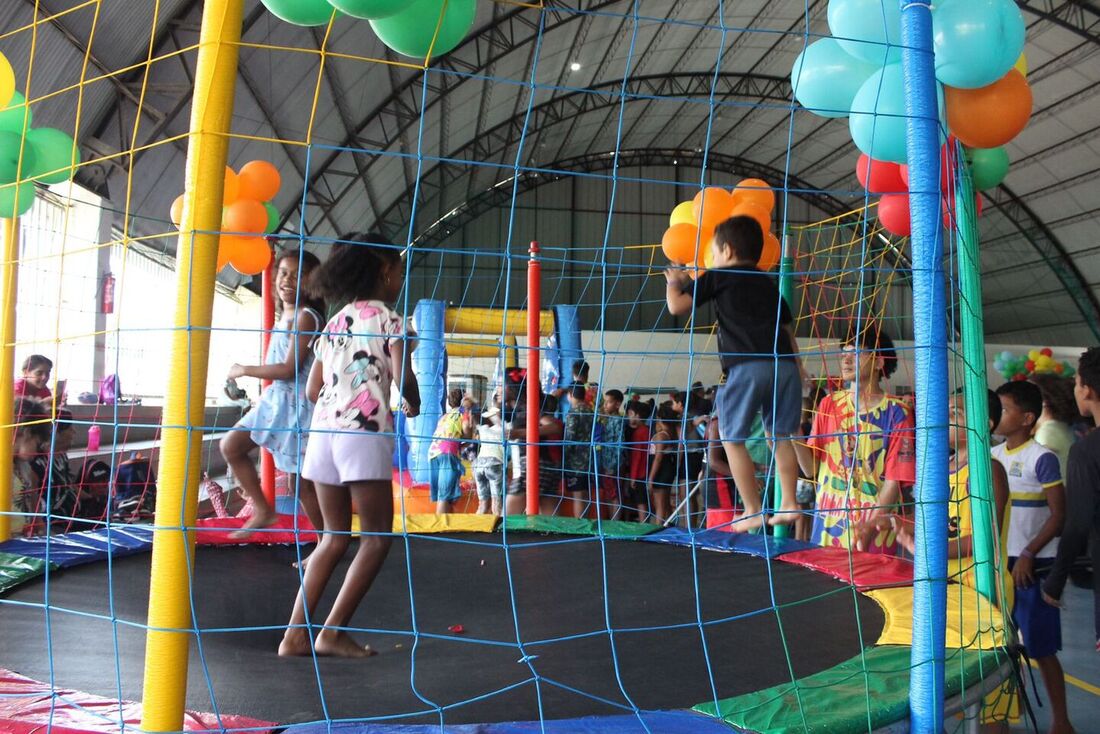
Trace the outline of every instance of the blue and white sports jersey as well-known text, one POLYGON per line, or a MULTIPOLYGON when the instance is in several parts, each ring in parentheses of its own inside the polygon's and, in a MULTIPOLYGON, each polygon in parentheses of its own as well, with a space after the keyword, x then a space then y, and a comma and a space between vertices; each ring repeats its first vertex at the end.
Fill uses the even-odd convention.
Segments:
MULTIPOLYGON (((1038 533, 1051 514, 1047 499, 1047 489, 1063 482, 1057 455, 1032 439, 1013 450, 1008 450, 1004 444, 993 447, 991 451, 993 457, 1003 465, 1007 473, 1010 493, 1009 502, 1010 507, 1007 540, 1007 552, 1010 557, 1017 557, 1038 533)), ((1039 558, 1053 558, 1057 555, 1058 541, 1056 537, 1035 555, 1039 558)))

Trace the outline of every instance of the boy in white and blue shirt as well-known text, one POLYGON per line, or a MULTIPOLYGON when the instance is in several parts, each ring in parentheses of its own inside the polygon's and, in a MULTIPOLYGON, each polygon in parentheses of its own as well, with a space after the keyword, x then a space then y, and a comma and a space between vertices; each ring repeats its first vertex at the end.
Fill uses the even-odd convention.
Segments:
POLYGON ((1072 732, 1066 705, 1064 672, 1056 656, 1061 646, 1060 610, 1042 599, 1041 583, 1054 562, 1064 521, 1065 495, 1058 457, 1032 439, 1032 433, 1042 409, 1042 396, 1038 387, 1024 380, 1004 384, 996 391, 1002 406, 1002 416, 995 432, 1005 438, 1004 443, 991 449, 993 457, 1003 465, 1008 476, 1010 509, 1007 538, 1009 566, 1015 589, 1012 614, 1027 653, 1040 669, 1051 705, 1052 724, 1049 732, 1072 732))

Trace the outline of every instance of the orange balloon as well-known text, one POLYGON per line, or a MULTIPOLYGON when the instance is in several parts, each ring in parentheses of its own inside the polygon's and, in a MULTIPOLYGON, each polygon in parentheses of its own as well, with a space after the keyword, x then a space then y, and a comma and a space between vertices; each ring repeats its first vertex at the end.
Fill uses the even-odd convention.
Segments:
POLYGON ((668 260, 681 265, 693 262, 696 256, 697 241, 701 250, 707 241, 699 237, 699 229, 692 224, 680 223, 667 228, 662 238, 662 250, 668 260))
POLYGON ((702 230, 711 230, 730 216, 730 212, 734 204, 732 196, 728 191, 719 187, 707 187, 696 194, 693 200, 693 205, 692 209, 695 223, 702 230))
POLYGON ((730 214, 731 217, 738 216, 747 216, 757 221, 760 226, 763 233, 767 234, 771 228, 771 210, 763 207, 756 201, 739 199, 738 203, 734 207, 730 214))
POLYGON ((775 206, 775 194, 769 185, 761 179, 749 178, 742 181, 733 189, 733 194, 740 202, 751 201, 758 204, 770 213, 775 206))
POLYGON ((993 148, 1006 144, 1022 131, 1027 124, 1032 108, 1033 100, 1031 90, 1024 76, 1013 68, 1001 79, 985 87, 974 89, 961 89, 944 86, 946 114, 949 129, 964 145, 975 148, 993 148))
POLYGON ((261 234, 266 230, 268 222, 267 210, 260 202, 250 199, 241 198, 226 207, 223 214, 223 221, 222 226, 224 232, 241 233, 261 234))
POLYGON ((180 194, 173 202, 170 209, 170 218, 173 224, 179 229, 182 220, 182 216, 184 201, 184 195, 180 194))
POLYGON ((233 246, 229 260, 230 265, 243 275, 253 276, 262 272, 270 265, 272 258, 272 251, 264 237, 243 237, 233 246))
POLYGON ((247 163, 238 171, 239 188, 238 197, 242 199, 250 199, 260 202, 270 201, 277 194, 281 184, 281 177, 276 167, 268 161, 256 160, 247 163))
POLYGON ((236 201, 239 195, 239 180, 237 175, 230 166, 226 166, 223 188, 223 206, 226 206, 236 201))
POLYGON ((764 238, 764 242, 760 258, 757 264, 758 269, 762 271, 768 271, 773 270, 780 261, 781 253, 781 246, 779 240, 772 233, 766 232, 764 238))

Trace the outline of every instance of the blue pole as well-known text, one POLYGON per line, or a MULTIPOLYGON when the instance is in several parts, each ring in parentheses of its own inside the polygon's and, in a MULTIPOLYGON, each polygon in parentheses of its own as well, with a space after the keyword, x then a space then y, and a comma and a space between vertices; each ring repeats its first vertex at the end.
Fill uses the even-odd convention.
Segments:
POLYGON ((932 20, 929 0, 900 0, 902 57, 906 104, 907 152, 910 192, 915 365, 916 373, 916 448, 917 464, 916 549, 914 565, 914 602, 910 692, 911 732, 942 733, 943 727, 948 505, 949 500, 947 426, 948 377, 942 229, 940 221, 940 145, 937 94, 932 47, 932 20))

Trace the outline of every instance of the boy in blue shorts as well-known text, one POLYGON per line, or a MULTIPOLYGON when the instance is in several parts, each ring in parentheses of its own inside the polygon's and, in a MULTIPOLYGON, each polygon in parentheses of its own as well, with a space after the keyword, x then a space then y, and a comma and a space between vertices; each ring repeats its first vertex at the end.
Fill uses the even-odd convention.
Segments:
POLYGON ((1008 564, 1016 590, 1012 614, 1027 653, 1039 667, 1050 701, 1052 721, 1049 734, 1070 734, 1074 731, 1068 717, 1064 673, 1057 657, 1061 644, 1060 610, 1042 599, 1041 584, 1056 557, 1064 520, 1065 497, 1058 457, 1036 442, 1031 435, 1043 408, 1041 391, 1036 385, 1023 381, 1005 383, 996 391, 1002 406, 1002 416, 995 432, 1005 438, 1005 443, 992 448, 992 457, 1001 463, 1008 475, 1010 511, 1007 538, 1008 564))
POLYGON ((666 303, 672 315, 687 315, 695 308, 713 300, 717 314, 720 361, 726 378, 715 399, 720 437, 745 510, 743 519, 733 524, 733 530, 746 531, 762 525, 761 498, 754 464, 745 444, 757 414, 761 412, 767 436, 774 441, 774 456, 782 494, 780 510, 769 520, 770 524, 792 524, 798 519, 799 508, 795 496, 799 468, 792 440, 800 428, 802 383, 790 308, 778 291, 774 276, 756 269, 763 246, 763 233, 759 224, 750 217, 736 216, 717 225, 711 245, 713 265, 693 282, 682 269, 666 269, 666 303))

